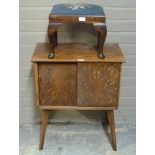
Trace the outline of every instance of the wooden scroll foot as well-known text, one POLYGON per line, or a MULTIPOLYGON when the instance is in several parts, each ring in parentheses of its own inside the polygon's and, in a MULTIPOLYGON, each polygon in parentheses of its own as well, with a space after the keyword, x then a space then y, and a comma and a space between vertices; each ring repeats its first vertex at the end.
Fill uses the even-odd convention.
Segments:
POLYGON ((48 58, 54 58, 54 51, 51 50, 51 51, 48 56, 48 58))
POLYGON ((54 58, 55 52, 55 47, 56 47, 58 43, 57 36, 57 32, 61 25, 61 23, 49 23, 48 28, 48 36, 50 47, 50 52, 48 56, 48 58, 54 58))
POLYGON ((98 51, 98 56, 100 59, 104 59, 105 58, 105 54, 104 56, 103 51, 98 51))
POLYGON ((108 110, 107 112, 108 120, 111 132, 112 144, 114 152, 115 151, 117 151, 116 139, 115 128, 114 115, 114 114, 113 110, 108 110))
POLYGON ((43 150, 44 142, 46 131, 46 129, 48 121, 48 111, 47 110, 43 110, 42 112, 41 121, 40 134, 40 139, 39 150, 43 150))
POLYGON ((105 24, 106 23, 95 23, 93 24, 95 28, 98 33, 97 46, 98 57, 101 59, 104 59, 105 57, 103 50, 103 48, 105 41, 107 33, 107 28, 105 24))

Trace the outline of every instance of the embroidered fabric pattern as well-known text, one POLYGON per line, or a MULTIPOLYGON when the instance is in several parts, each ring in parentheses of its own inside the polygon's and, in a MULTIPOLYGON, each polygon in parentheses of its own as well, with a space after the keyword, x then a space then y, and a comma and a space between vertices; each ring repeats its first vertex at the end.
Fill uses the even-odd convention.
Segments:
POLYGON ((63 6, 70 9, 74 10, 83 9, 89 8, 93 6, 92 4, 80 3, 74 4, 70 3, 69 4, 65 4, 61 5, 63 6))

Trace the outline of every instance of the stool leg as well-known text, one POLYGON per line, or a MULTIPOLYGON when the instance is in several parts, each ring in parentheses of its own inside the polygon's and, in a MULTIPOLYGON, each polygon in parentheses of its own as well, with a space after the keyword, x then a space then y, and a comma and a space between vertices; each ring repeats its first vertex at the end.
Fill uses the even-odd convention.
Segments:
POLYGON ((99 48, 100 44, 99 39, 100 41, 100 32, 97 32, 98 35, 97 40, 97 51, 99 48))
POLYGON ((55 31, 54 34, 54 39, 55 37, 54 41, 54 45, 56 48, 58 44, 57 35, 57 31, 55 31))
POLYGON ((46 110, 43 110, 42 113, 41 120, 40 133, 40 139, 39 150, 42 150, 43 148, 44 142, 46 131, 46 129, 48 121, 48 113, 50 113, 46 110))
POLYGON ((115 125, 114 118, 114 114, 113 110, 108 110, 107 112, 108 120, 111 132, 112 143, 113 147, 114 150, 117 151, 116 139, 115 130, 115 125))
POLYGON ((54 42, 54 35, 55 31, 50 29, 49 27, 48 34, 49 41, 50 47, 50 52, 48 56, 48 58, 54 58, 55 51, 54 42))
POLYGON ((98 23, 100 24, 96 23, 95 22, 94 26, 96 30, 98 33, 98 38, 97 42, 98 46, 97 47, 98 53, 98 57, 102 59, 106 58, 105 57, 103 52, 103 48, 105 41, 107 33, 107 28, 105 24, 103 23, 104 24, 98 23))
POLYGON ((55 52, 55 47, 56 47, 58 43, 57 38, 57 32, 59 28, 61 25, 61 23, 49 23, 48 28, 48 37, 50 45, 50 52, 48 56, 48 58, 54 58, 55 52))

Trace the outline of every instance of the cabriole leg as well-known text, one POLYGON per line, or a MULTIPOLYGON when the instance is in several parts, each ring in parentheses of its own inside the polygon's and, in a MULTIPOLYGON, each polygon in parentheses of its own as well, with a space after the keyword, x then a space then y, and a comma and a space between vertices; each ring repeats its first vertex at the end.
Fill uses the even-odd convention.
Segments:
POLYGON ((49 23, 48 28, 48 36, 50 47, 50 52, 48 56, 48 58, 54 58, 55 52, 55 47, 56 47, 58 43, 57 38, 57 32, 59 28, 61 25, 61 23, 49 23))
POLYGON ((103 50, 103 48, 105 41, 107 33, 107 28, 105 24, 103 23, 104 24, 100 23, 95 23, 94 26, 96 30, 98 33, 97 46, 98 56, 100 59, 104 59, 105 57, 103 50))

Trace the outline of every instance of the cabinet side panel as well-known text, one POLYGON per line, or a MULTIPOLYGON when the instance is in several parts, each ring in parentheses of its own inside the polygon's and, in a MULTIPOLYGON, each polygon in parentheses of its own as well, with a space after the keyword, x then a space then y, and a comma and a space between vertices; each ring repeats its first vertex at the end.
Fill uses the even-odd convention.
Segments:
POLYGON ((116 107, 118 106, 120 78, 120 73, 121 63, 79 63, 78 66, 78 71, 77 75, 78 75, 77 102, 78 106, 99 107, 116 107))
POLYGON ((40 63, 39 66, 39 76, 40 96, 40 105, 45 106, 75 106, 77 101, 77 97, 76 99, 77 93, 77 88, 76 84, 77 77, 76 72, 77 72, 75 63, 40 63))
POLYGON ((38 72, 38 64, 36 63, 32 64, 34 65, 34 77, 35 91, 35 101, 37 106, 39 106, 39 85, 38 72))

